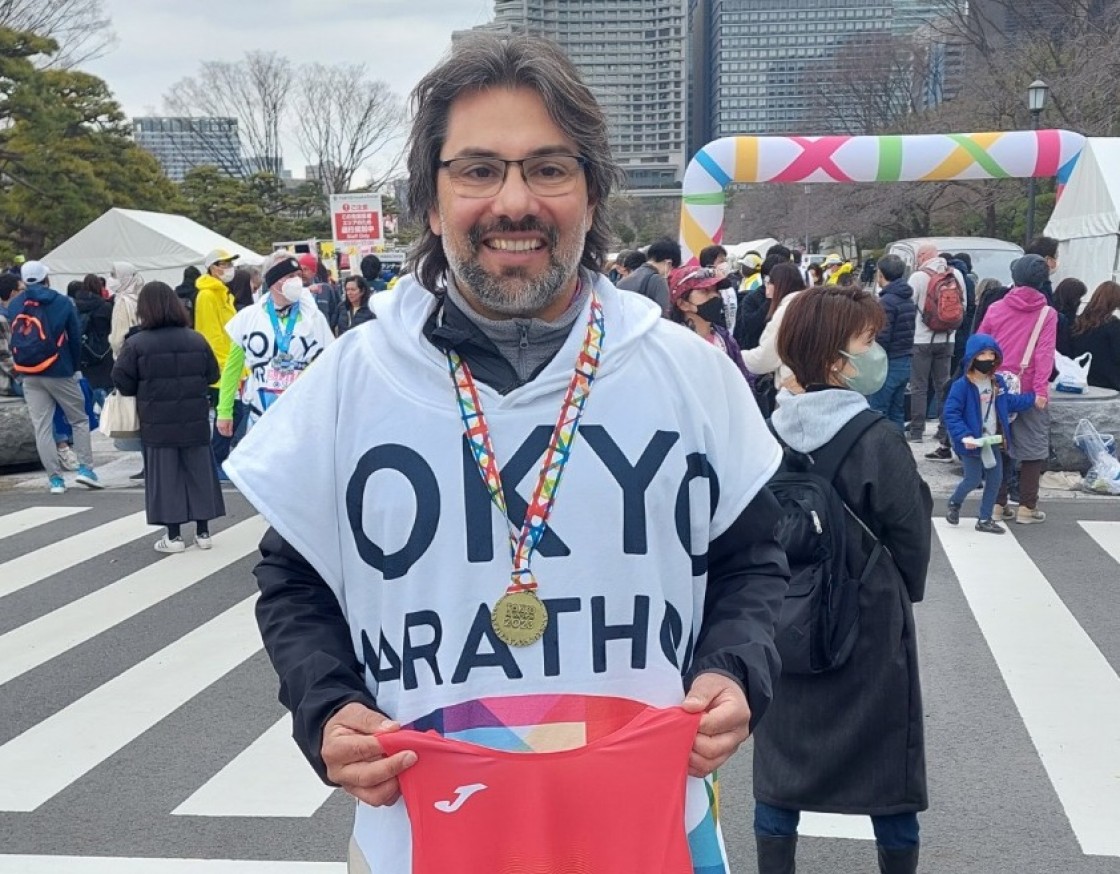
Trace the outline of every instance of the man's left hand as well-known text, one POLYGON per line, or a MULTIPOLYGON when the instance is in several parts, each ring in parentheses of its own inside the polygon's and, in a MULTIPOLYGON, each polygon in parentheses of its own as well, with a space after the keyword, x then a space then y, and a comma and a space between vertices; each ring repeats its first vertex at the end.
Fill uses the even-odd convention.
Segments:
POLYGON ((727 762, 749 735, 750 708, 742 687, 734 680, 721 674, 703 673, 696 677, 682 705, 690 713, 703 713, 689 760, 689 775, 696 777, 706 777, 727 762))

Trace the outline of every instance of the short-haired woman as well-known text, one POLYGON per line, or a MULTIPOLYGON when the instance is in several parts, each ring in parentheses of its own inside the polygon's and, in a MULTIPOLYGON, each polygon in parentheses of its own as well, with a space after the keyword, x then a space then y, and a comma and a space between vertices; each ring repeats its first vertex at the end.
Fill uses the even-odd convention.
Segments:
MULTIPOLYGON (((873 547, 872 535, 887 547, 859 588, 859 636, 849 660, 833 671, 814 675, 782 674, 774 691, 774 700, 754 736, 755 829, 760 873, 793 871, 801 810, 867 815, 872 818, 882 872, 916 872, 920 840, 917 813, 928 807, 917 645, 912 604, 923 599, 930 553, 932 500, 903 435, 884 417, 869 426, 842 462, 833 484, 853 516, 844 518, 850 577, 857 580, 873 547)), ((790 451, 811 457, 824 449, 850 420, 868 408, 867 398, 886 377, 885 358, 875 351, 875 338, 885 319, 875 295, 856 286, 811 288, 790 303, 778 335, 778 353, 792 375, 779 395, 771 424, 790 451)))
POLYGON ((1071 331, 1071 353, 1074 358, 1089 352, 1093 355, 1088 380, 1091 386, 1120 390, 1120 284, 1112 281, 1106 281, 1097 287, 1084 311, 1077 319, 1071 331))
POLYGON ((340 336, 348 330, 358 325, 372 320, 374 316, 369 304, 372 291, 366 279, 361 276, 348 276, 344 283, 344 298, 338 314, 338 322, 336 328, 336 335, 340 336))
POLYGON ((146 469, 145 494, 148 522, 169 529, 154 546, 161 553, 182 553, 185 547, 180 528, 189 521, 196 524, 195 544, 201 549, 211 548, 209 521, 225 515, 224 502, 210 445, 208 387, 219 378, 218 362, 204 337, 188 327, 188 315, 173 288, 159 281, 145 284, 137 297, 136 314, 140 329, 126 339, 112 371, 113 382, 122 395, 136 397, 146 469))

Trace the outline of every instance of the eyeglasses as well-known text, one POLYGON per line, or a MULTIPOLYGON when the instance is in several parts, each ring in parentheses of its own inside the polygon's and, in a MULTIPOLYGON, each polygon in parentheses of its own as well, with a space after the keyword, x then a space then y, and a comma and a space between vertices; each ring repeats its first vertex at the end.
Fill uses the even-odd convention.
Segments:
POLYGON ((510 165, 519 165, 522 176, 528 189, 538 196, 549 197, 561 196, 570 193, 576 186, 589 160, 581 156, 569 155, 541 155, 518 160, 484 157, 471 157, 457 158, 439 162, 439 167, 447 170, 453 190, 461 196, 471 198, 485 198, 497 195, 504 184, 510 165))

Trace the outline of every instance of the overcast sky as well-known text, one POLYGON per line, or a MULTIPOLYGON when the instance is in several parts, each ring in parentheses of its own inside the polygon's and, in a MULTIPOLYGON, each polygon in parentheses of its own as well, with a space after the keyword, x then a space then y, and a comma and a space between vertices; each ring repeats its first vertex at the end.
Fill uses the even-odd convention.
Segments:
MULTIPOLYGON (((489 21, 493 8, 493 0, 186 0, 102 0, 117 35, 117 43, 107 56, 82 66, 107 82, 128 116, 162 114, 162 96, 173 83, 195 73, 203 60, 236 60, 251 50, 273 50, 296 61, 365 63, 375 78, 383 79, 403 98, 449 47, 451 32, 489 21)), ((286 148, 286 165, 301 177, 305 162, 294 143, 286 148)))

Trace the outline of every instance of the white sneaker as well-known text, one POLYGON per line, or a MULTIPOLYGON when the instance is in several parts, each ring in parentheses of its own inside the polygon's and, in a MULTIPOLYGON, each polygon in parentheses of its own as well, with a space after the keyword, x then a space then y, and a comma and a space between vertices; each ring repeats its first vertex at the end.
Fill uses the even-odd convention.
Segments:
POLYGON ((184 552, 186 548, 184 542, 181 538, 169 539, 165 534, 161 539, 154 544, 154 549, 159 552, 170 554, 176 554, 184 552))
POLYGON ((202 550, 208 550, 212 548, 212 541, 210 535, 197 534, 196 536, 195 543, 198 548, 202 550))
POLYGON ((79 459, 71 446, 65 444, 58 448, 58 455, 60 463, 64 470, 69 471, 78 471, 80 464, 79 459))

